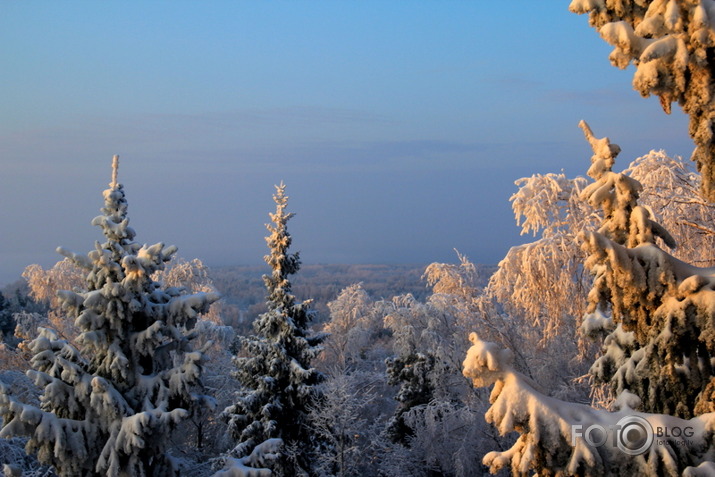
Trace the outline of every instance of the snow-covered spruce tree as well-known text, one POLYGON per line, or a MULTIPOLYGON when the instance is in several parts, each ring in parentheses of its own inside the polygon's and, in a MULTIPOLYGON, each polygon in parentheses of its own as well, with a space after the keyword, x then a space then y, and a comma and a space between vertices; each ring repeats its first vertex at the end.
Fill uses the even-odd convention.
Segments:
POLYGON ((387 435, 393 442, 408 445, 410 438, 414 436, 414 430, 405 422, 405 414, 417 407, 424 407, 434 399, 434 390, 432 386, 430 374, 434 373, 435 361, 433 356, 421 353, 414 353, 408 355, 391 358, 386 361, 388 384, 400 387, 395 397, 399 406, 386 429, 387 435))
POLYGON ((211 399, 195 392, 199 388, 203 357, 202 352, 192 350, 190 332, 199 314, 207 311, 211 303, 219 298, 216 294, 185 295, 175 288, 164 289, 149 277, 170 259, 176 248, 159 243, 148 247, 132 242, 136 232, 128 226, 127 203, 122 185, 117 182, 118 157, 114 156, 111 187, 104 192, 104 209, 91 223, 102 228, 106 241, 85 256, 57 249, 86 271, 86 293, 60 291, 60 300, 68 315, 76 318, 75 324, 80 331, 76 347, 61 338, 52 329, 42 328, 38 336, 29 346, 33 356, 28 374, 43 390, 39 408, 19 402, 3 388, 0 392, 0 413, 4 422, 0 437, 23 435, 30 437, 26 447, 27 453, 36 453, 41 463, 52 465, 61 476, 163 476, 176 474, 171 457, 166 451, 168 437, 175 424, 191 415, 194 409, 208 405, 211 399))
POLYGON ((704 195, 711 201, 715 201, 715 105, 715 82, 713 77, 715 69, 715 0, 573 0, 569 6, 570 11, 580 14, 589 13, 589 22, 614 49, 609 58, 613 65, 623 69, 632 64, 636 66, 632 86, 644 96, 657 95, 665 112, 670 114, 672 102, 677 102, 690 117, 690 134, 696 146, 692 159, 696 162, 703 179, 702 184, 704 195))
POLYGON ((273 198, 276 204, 276 212, 270 214, 272 223, 267 225, 270 234, 266 239, 270 252, 265 258, 272 271, 271 275, 264 275, 264 281, 268 292, 267 301, 268 311, 258 317, 254 324, 255 335, 240 338, 241 355, 235 358, 236 371, 234 375, 244 388, 235 404, 223 411, 229 422, 229 429, 238 443, 231 453, 235 458, 246 458, 262 443, 271 439, 281 439, 283 444, 277 459, 271 462, 270 466, 276 476, 314 475, 312 456, 320 445, 319 435, 311 428, 308 416, 310 410, 320 400, 319 385, 324 376, 311 366, 311 362, 320 352, 325 335, 312 335, 309 326, 311 319, 310 302, 298 302, 292 293, 289 277, 300 269, 299 253, 288 253, 292 240, 286 225, 294 214, 286 211, 288 198, 285 194, 285 185, 280 183, 273 198))
POLYGON ((584 232, 584 248, 590 254, 586 264, 594 274, 594 286, 589 295, 588 317, 584 325, 591 330, 604 328, 612 330, 605 340, 605 354, 592 366, 592 372, 599 380, 610 383, 616 395, 626 390, 640 397, 642 411, 671 414, 685 418, 715 410, 715 370, 712 365, 715 354, 715 283, 712 278, 712 269, 701 269, 677 260, 655 245, 655 237, 661 237, 666 245, 674 247, 675 243, 666 230, 652 220, 649 211, 637 203, 641 185, 632 178, 610 171, 619 147, 610 144, 607 138, 596 140, 587 125, 581 122, 594 151, 589 175, 597 180, 584 190, 584 197, 604 210, 604 222, 598 232, 584 232))

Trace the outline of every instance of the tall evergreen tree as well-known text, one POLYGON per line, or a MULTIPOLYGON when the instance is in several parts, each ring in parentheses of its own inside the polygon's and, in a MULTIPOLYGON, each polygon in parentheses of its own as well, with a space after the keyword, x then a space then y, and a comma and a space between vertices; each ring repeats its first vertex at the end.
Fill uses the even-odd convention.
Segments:
POLYGON ((323 380, 323 375, 310 365, 320 351, 324 335, 311 335, 309 324, 311 320, 310 301, 298 302, 292 292, 289 277, 300 269, 299 253, 288 253, 292 240, 286 225, 295 214, 286 212, 288 198, 285 194, 285 185, 281 182, 273 196, 277 210, 270 215, 272 223, 267 225, 270 234, 266 239, 270 252, 264 259, 272 269, 272 273, 263 277, 268 294, 267 299, 268 311, 257 318, 254 324, 255 335, 241 338, 242 355, 235 358, 235 376, 244 388, 235 404, 225 410, 231 432, 238 443, 232 453, 239 458, 248 456, 258 446, 269 439, 282 439, 283 446, 272 467, 275 474, 289 476, 305 474, 313 475, 311 455, 319 445, 317 434, 309 426, 308 412, 320 398, 317 385, 323 380))
POLYGON ((219 295, 203 293, 188 295, 176 288, 164 289, 150 277, 169 260, 177 248, 160 243, 143 247, 133 241, 136 232, 128 226, 127 203, 122 185, 117 183, 118 156, 114 157, 111 187, 104 192, 104 209, 91 223, 102 228, 106 241, 85 256, 57 249, 86 271, 86 293, 58 292, 63 306, 81 332, 74 345, 62 339, 53 330, 40 328, 39 336, 28 346, 34 355, 28 375, 44 390, 39 408, 18 402, 0 385, 0 413, 4 422, 0 436, 26 435, 30 437, 26 447, 28 453, 36 452, 40 461, 53 466, 61 476, 163 476, 176 474, 176 469, 166 450, 170 430, 195 410, 208 404, 210 398, 196 393, 202 372, 203 352, 191 350, 191 331, 199 313, 206 312, 219 295))

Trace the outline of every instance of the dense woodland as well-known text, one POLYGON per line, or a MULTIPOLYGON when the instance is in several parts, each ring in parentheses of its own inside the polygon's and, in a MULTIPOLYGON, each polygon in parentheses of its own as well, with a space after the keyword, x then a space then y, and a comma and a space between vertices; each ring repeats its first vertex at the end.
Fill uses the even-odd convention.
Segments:
POLYGON ((268 213, 266 268, 208 269, 198 258, 183 259, 167 244, 141 245, 132 226, 116 155, 100 214, 92 220, 104 237, 85 254, 58 248, 64 259, 48 270, 29 264, 21 280, 1 294, 0 454, 6 475, 214 476, 470 476, 487 474, 538 475, 711 475, 715 474, 715 250, 713 68, 715 41, 715 2, 573 0, 571 11, 589 14, 589 22, 614 48, 610 61, 617 67, 635 66, 634 85, 643 95, 657 95, 667 113, 675 102, 691 117, 691 134, 696 146, 692 162, 655 149, 638 158, 619 159, 620 147, 582 121, 579 125, 592 156, 583 155, 584 176, 568 177, 559 172, 517 179, 511 201, 517 225, 534 240, 511 249, 495 267, 478 266, 456 251, 454 262, 414 266, 307 266, 292 245, 288 224, 294 218, 283 182, 274 191, 275 210, 268 213))

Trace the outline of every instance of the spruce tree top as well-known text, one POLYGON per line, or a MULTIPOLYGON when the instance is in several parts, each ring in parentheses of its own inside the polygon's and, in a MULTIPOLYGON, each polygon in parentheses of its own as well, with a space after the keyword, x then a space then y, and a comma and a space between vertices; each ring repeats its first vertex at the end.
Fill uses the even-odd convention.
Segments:
POLYGON ((272 270, 272 274, 263 277, 268 293, 267 299, 269 309, 290 308, 295 303, 295 298, 291 293, 291 284, 288 277, 298 271, 301 265, 298 252, 288 253, 292 240, 287 228, 287 223, 295 214, 285 212, 289 196, 285 195, 285 185, 282 181, 276 188, 276 192, 273 196, 276 206, 276 213, 269 213, 272 223, 265 225, 270 233, 265 239, 271 253, 263 257, 272 270))

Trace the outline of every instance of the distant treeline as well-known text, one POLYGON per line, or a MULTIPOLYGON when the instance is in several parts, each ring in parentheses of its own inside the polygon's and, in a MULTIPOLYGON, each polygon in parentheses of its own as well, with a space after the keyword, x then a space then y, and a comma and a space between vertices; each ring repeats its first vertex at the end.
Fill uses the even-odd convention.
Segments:
MULTIPOLYGON (((351 265, 339 264, 327 265, 303 264, 299 273, 292 278, 293 293, 298 300, 313 299, 313 308, 318 314, 315 321, 319 323, 327 320, 329 313, 327 304, 335 299, 343 288, 359 282, 373 299, 389 299, 396 295, 411 294, 420 301, 424 300, 431 292, 422 276, 427 265, 413 264, 388 265, 382 264, 363 264, 351 265)), ((266 265, 234 266, 211 268, 211 276, 213 282, 229 309, 224 311, 224 318, 229 324, 250 323, 256 316, 265 311, 266 288, 261 277, 270 271, 266 265)), ((478 265, 483 286, 496 267, 484 265, 478 265)))

